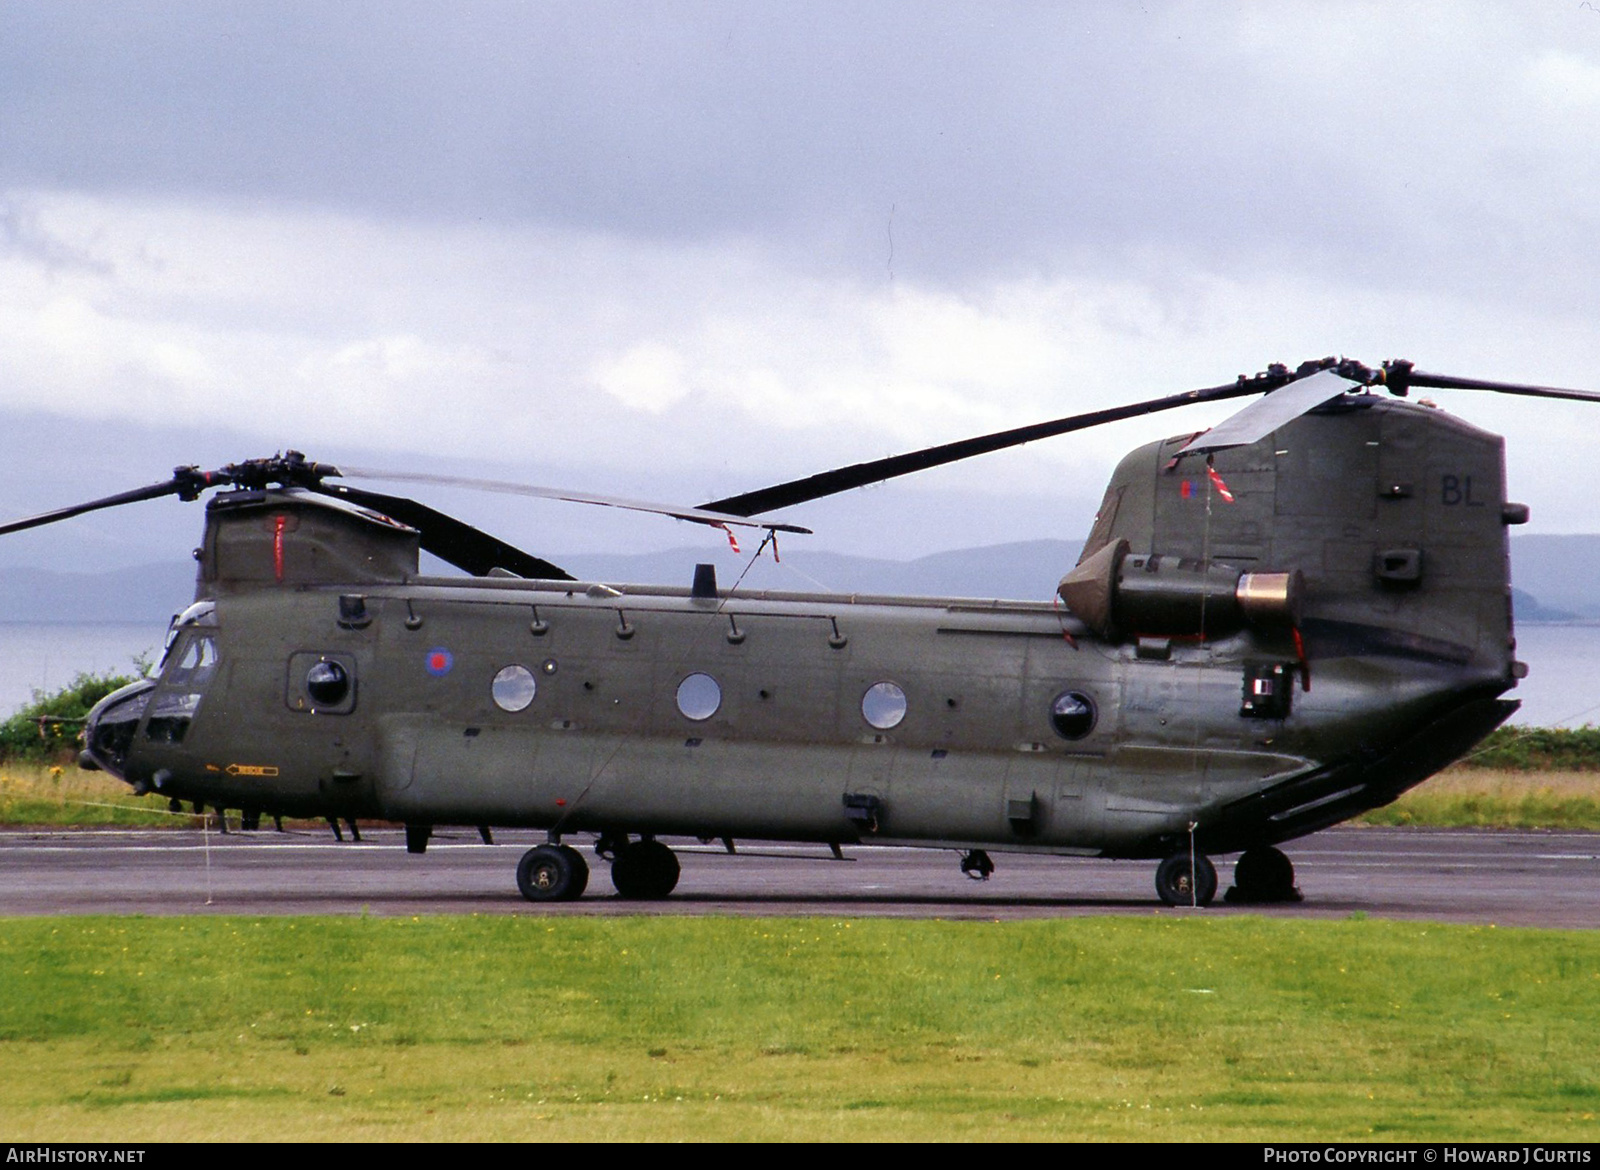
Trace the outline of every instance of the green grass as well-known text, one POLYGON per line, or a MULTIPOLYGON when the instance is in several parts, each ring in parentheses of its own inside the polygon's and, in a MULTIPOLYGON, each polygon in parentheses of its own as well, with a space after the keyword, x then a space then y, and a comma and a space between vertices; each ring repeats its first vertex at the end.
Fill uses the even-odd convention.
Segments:
POLYGON ((1388 923, 1161 916, 985 924, 981 922, 529 917, 390 919, 0 919, 0 1126, 11 1140, 308 1139, 1217 1139, 1596 1140, 1600 1107, 1600 934, 1388 923))
POLYGON ((1356 822, 1370 825, 1539 829, 1600 830, 1600 773, 1584 772, 1494 770, 1456 766, 1406 793, 1396 803, 1365 813, 1356 822))
POLYGON ((70 762, 51 764, 17 760, 0 763, 0 825, 98 826, 103 825, 173 827, 199 827, 198 817, 176 817, 166 812, 165 801, 158 797, 136 797, 127 784, 102 772, 84 772, 70 762))

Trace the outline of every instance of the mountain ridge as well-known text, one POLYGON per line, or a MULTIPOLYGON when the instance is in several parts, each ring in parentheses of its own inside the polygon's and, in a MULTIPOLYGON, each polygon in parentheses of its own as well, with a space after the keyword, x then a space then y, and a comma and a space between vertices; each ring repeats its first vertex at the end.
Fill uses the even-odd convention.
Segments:
MULTIPOLYGON (((671 549, 657 552, 556 555, 553 559, 580 579, 615 584, 690 584, 696 563, 715 564, 720 586, 758 589, 1036 600, 1052 600, 1056 583, 1076 561, 1082 542, 1045 539, 943 551, 904 561, 822 551, 784 549, 776 562, 769 554, 752 561, 753 548, 736 555, 725 544, 671 549)), ((190 559, 91 573, 24 567, 0 567, 0 622, 116 622, 165 621, 192 597, 195 566, 190 559)), ((1572 536, 1517 536, 1512 540, 1516 614, 1525 621, 1600 620, 1600 534, 1572 536)), ((428 572, 448 572, 436 561, 428 572)))

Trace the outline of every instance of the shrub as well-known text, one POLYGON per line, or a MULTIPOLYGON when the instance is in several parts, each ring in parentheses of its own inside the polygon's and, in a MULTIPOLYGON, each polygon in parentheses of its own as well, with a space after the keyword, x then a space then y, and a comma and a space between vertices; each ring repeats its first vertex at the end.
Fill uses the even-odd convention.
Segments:
POLYGON ((35 689, 33 700, 0 726, 0 760, 23 760, 49 762, 69 757, 80 748, 84 718, 95 703, 113 691, 136 680, 130 675, 80 673, 66 686, 50 694, 35 689))
POLYGON ((1580 728, 1501 727, 1497 729, 1474 751, 1459 762, 1459 766, 1524 771, 1600 771, 1600 728, 1586 725, 1580 728))

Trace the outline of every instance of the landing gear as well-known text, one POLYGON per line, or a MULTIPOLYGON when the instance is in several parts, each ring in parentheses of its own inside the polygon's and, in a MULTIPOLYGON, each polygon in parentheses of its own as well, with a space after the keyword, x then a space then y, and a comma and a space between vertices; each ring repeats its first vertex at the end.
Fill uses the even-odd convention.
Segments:
POLYGON ((960 860, 960 868, 965 875, 974 880, 987 880, 995 869, 995 865, 985 850, 976 849, 964 853, 960 860))
POLYGON ((613 844, 614 856, 611 868, 611 878, 619 896, 632 899, 662 899, 670 894, 679 880, 680 864, 670 848, 653 839, 644 839, 633 843, 613 844))
POLYGON ((1295 886, 1293 865, 1287 856, 1278 849, 1268 846, 1247 850, 1236 863, 1234 873, 1234 884, 1225 894, 1225 901, 1232 903, 1250 903, 1254 904, 1302 901, 1302 895, 1295 886))
POLYGON ((520 860, 517 870, 517 883, 522 894, 528 901, 539 902, 576 899, 585 891, 589 874, 588 866, 577 850, 565 845, 542 845, 528 850, 520 860))
POLYGON ((1216 894, 1217 878, 1215 867, 1205 855, 1196 853, 1191 867, 1191 854, 1186 851, 1169 857, 1158 867, 1155 880, 1156 890, 1162 902, 1169 906, 1208 906, 1216 894))

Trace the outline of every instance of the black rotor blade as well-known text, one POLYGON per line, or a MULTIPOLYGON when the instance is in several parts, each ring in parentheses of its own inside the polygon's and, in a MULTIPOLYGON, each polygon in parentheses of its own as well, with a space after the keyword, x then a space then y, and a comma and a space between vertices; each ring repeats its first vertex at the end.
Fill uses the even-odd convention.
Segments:
POLYGON ((59 509, 0 525, 0 535, 38 527, 94 511, 185 492, 189 489, 189 482, 175 478, 168 481, 120 493, 107 497, 59 509))
POLYGON ((1464 378, 1425 372, 1414 369, 1411 363, 1399 360, 1384 363, 1384 384, 1401 395, 1409 388, 1454 389, 1482 390, 1515 395, 1577 401, 1600 402, 1600 393, 1572 389, 1464 378))
POLYGON ((1291 382, 1300 374, 1278 369, 1228 384, 1171 395, 1134 404, 1081 414, 954 442, 900 455, 839 468, 785 483, 699 505, 704 510, 747 516, 801 503, 911 473, 1070 432, 1189 405, 1262 393, 1291 382))
POLYGON ((575 580, 572 576, 552 563, 523 551, 446 514, 409 499, 342 485, 319 483, 310 486, 315 491, 378 511, 419 531, 421 548, 474 576, 484 576, 496 567, 530 579, 575 580))

